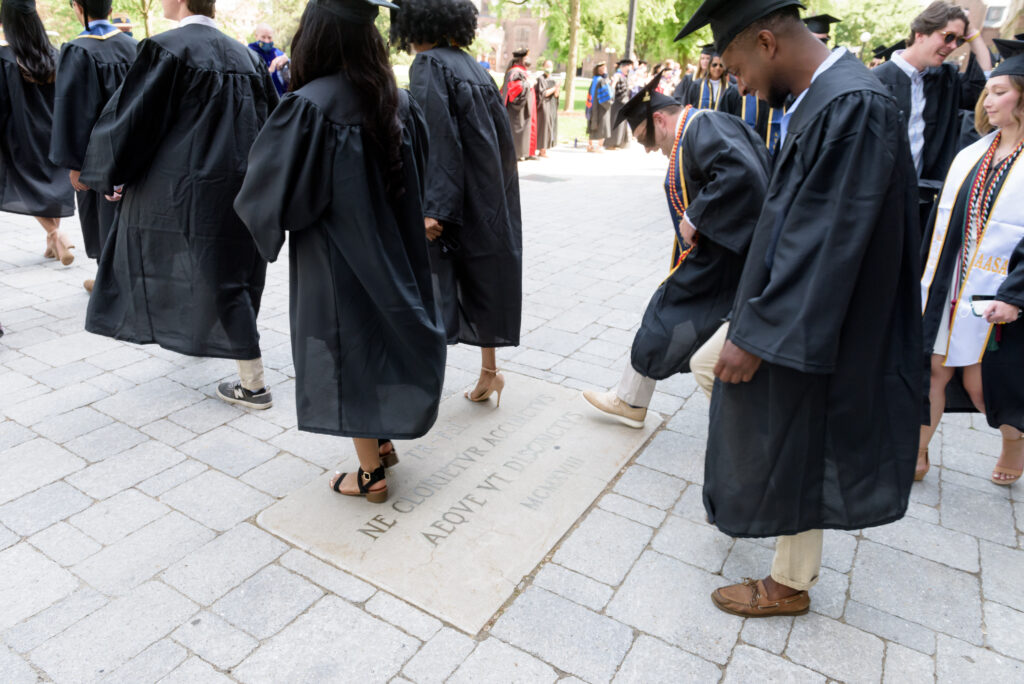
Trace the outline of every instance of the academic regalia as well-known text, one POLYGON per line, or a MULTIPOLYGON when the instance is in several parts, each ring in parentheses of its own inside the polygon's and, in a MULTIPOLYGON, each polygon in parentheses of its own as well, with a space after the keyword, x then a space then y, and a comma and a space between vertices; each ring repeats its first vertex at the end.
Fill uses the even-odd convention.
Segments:
POLYGON ((557 145, 558 114, 559 98, 558 94, 544 95, 550 90, 557 87, 557 81, 548 74, 544 74, 537 79, 536 94, 538 104, 537 111, 537 148, 542 149, 551 149, 557 145))
POLYGON ((460 342, 484 348, 514 346, 519 344, 522 304, 522 228, 516 151, 502 97, 490 76, 463 50, 453 47, 437 47, 417 54, 410 69, 410 91, 423 110, 429 133, 429 159, 425 176, 424 216, 438 220, 444 227, 444 234, 430 245, 432 267, 441 292, 441 304, 450 345, 460 342))
POLYGON ((136 59, 119 90, 104 109, 90 139, 80 180, 95 190, 109 193, 114 185, 125 184, 118 221, 101 256, 86 321, 87 331, 140 344, 153 343, 186 355, 247 360, 261 357, 256 322, 267 265, 230 204, 244 180, 248 151, 278 98, 265 66, 251 50, 209 25, 191 23, 141 41, 136 59))
MULTIPOLYGON (((49 159, 61 168, 81 171, 90 134, 104 107, 120 85, 136 56, 137 42, 107 21, 92 21, 88 29, 62 47, 56 74, 53 133, 49 150, 49 159)), ((106 200, 101 193, 94 190, 76 191, 79 218, 88 257, 98 259, 107 236, 116 218, 117 204, 106 200)))
POLYGON ((671 273, 652 296, 632 345, 631 362, 634 369, 643 376, 660 380, 681 372, 688 372, 690 356, 720 327, 732 306, 743 265, 768 183, 769 160, 766 149, 750 128, 734 117, 718 112, 688 109, 682 137, 666 178, 666 193, 676 233, 671 273), (679 228, 682 217, 676 206, 685 203, 686 214, 698 232, 696 246, 680 261, 685 245, 679 228))
MULTIPOLYGON (((616 121, 618 114, 630 99, 630 89, 628 76, 619 71, 611 79, 611 85, 613 98, 610 110, 610 118, 612 122, 616 121)), ((622 148, 629 144, 630 134, 627 123, 623 122, 617 126, 613 124, 610 133, 604 143, 606 149, 622 148)))
POLYGON ((753 236, 730 323, 729 341, 763 360, 750 383, 714 383, 705 469, 704 503, 711 523, 735 538, 791 535, 814 529, 856 529, 889 523, 905 515, 917 456, 924 376, 921 349, 916 182, 905 124, 888 93, 857 58, 847 53, 814 80, 789 122, 788 133, 775 161, 767 198, 753 236))
POLYGON ((609 137, 611 133, 611 104, 613 97, 607 76, 603 75, 594 75, 588 92, 586 108, 587 130, 590 140, 602 140, 609 137))
POLYGON ((741 97, 737 89, 729 83, 727 78, 724 83, 720 81, 717 90, 712 86, 712 81, 708 76, 692 82, 686 103, 691 105, 698 109, 709 109, 737 115, 740 109, 741 97))
POLYGON ((418 438, 427 432, 436 419, 445 370, 446 337, 432 282, 421 200, 427 157, 427 133, 421 111, 404 90, 399 91, 402 128, 402 195, 386 191, 382 155, 366 145, 358 96, 344 74, 320 78, 285 96, 252 146, 246 178, 235 201, 235 209, 250 230, 264 259, 275 261, 289 230, 290 314, 299 429, 306 431, 357 437, 418 438))
MULTIPOLYGON (((261 46, 259 41, 255 41, 247 46, 258 56, 268 69, 273 61, 277 58, 286 55, 283 51, 272 45, 267 49, 261 46)), ((283 95, 287 90, 288 84, 283 80, 281 70, 277 69, 270 75, 278 95, 283 95)))
POLYGON ((755 127, 756 132, 767 148, 770 157, 774 158, 780 146, 781 138, 781 121, 785 114, 786 108, 772 108, 764 101, 758 101, 757 121, 755 127))
POLYGON ((687 72, 676 86, 672 93, 672 97, 677 100, 680 104, 686 104, 693 81, 693 76, 687 72))
POLYGON ((25 79, 17 63, 15 53, 4 41, 0 41, 0 211, 39 217, 55 218, 72 216, 74 212, 74 195, 67 171, 52 163, 48 157, 52 128, 52 121, 55 89, 53 83, 35 83, 25 79))
POLYGON ((528 74, 524 66, 516 64, 511 67, 506 73, 502 91, 503 99, 507 110, 514 142, 517 158, 524 158, 532 155, 531 144, 536 138, 535 129, 536 121, 533 115, 536 108, 535 93, 530 86, 528 74))

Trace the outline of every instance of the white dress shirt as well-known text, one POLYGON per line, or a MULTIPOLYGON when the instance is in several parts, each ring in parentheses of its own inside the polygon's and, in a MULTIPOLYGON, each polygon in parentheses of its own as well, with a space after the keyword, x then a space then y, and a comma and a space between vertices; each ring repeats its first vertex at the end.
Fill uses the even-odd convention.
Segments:
POLYGON ((919 176, 921 172, 925 126, 923 115, 926 101, 923 84, 923 73, 909 63, 901 56, 903 51, 896 51, 891 60, 898 67, 911 79, 911 111, 908 123, 908 133, 913 159, 919 176))

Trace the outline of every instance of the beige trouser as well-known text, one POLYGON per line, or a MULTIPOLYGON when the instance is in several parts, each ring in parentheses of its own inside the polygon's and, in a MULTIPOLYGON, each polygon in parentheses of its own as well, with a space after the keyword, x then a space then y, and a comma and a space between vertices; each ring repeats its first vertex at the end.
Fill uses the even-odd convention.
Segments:
MULTIPOLYGON (((817 582, 820 570, 823 540, 822 530, 812 530, 795 535, 778 537, 770 576, 777 582, 798 590, 808 590, 817 582)), ((695 352, 690 361, 690 367, 698 384, 710 399, 715 379, 714 370, 728 334, 729 325, 727 321, 695 352)))
POLYGON ((618 398, 635 408, 648 408, 650 404, 656 385, 656 380, 646 377, 639 373, 628 362, 616 391, 618 398))
POLYGON ((257 392, 265 387, 264 369, 261 357, 251 360, 238 360, 237 363, 242 387, 252 392, 257 392))

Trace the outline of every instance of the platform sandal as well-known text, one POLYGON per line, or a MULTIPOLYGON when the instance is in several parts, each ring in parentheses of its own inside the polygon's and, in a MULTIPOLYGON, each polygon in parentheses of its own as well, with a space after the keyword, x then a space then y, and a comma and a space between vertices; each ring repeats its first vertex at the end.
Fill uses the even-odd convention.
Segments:
POLYGON ((357 471, 357 477, 358 493, 348 493, 340 491, 340 486, 347 474, 336 471, 336 478, 332 486, 333 491, 346 496, 359 496, 364 497, 371 503, 385 503, 388 498, 388 486, 378 490, 369 490, 373 485, 385 480, 385 467, 382 465, 369 474, 360 467, 357 471))

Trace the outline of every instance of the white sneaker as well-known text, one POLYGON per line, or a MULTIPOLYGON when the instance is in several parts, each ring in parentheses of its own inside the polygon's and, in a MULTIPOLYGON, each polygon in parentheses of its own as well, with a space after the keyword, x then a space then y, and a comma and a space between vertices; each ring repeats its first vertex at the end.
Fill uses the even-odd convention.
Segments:
POLYGON ((647 412, 647 408, 636 408, 632 407, 618 397, 614 391, 599 392, 592 390, 587 390, 582 393, 585 400, 599 410, 614 417, 625 425, 634 428, 643 428, 647 412))

